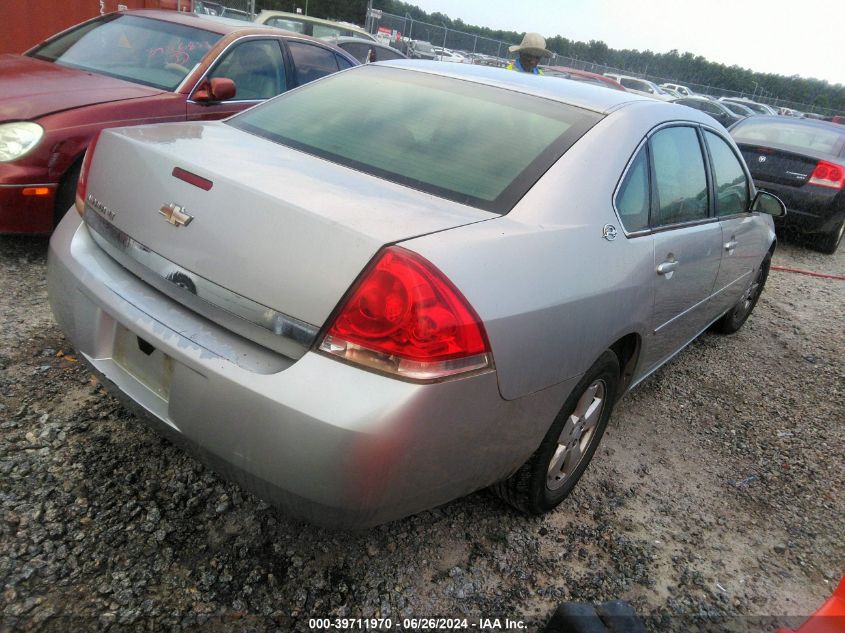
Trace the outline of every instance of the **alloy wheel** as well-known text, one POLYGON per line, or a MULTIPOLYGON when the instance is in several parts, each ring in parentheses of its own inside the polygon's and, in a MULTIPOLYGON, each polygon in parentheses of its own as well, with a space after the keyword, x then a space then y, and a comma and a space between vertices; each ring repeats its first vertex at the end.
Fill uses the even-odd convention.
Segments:
POLYGON ((546 485, 549 490, 556 490, 562 487, 576 470, 588 449, 602 415, 605 405, 606 384, 602 379, 595 381, 584 391, 572 413, 565 422, 557 442, 557 447, 548 467, 546 485))

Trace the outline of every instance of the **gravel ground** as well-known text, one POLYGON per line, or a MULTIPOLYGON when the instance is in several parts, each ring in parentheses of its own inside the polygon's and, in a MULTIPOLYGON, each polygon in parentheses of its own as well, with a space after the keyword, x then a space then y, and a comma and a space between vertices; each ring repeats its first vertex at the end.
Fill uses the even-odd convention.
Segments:
MULTIPOLYGON (((471 630, 498 630, 493 618, 521 621, 528 630, 538 630, 561 601, 629 600, 654 630, 768 630, 792 616, 807 616, 829 596, 845 567, 845 360, 845 282, 775 271, 749 323, 736 336, 705 335, 620 403, 596 458, 572 496, 554 514, 538 518, 520 517, 485 490, 428 512, 361 533, 330 532, 293 521, 214 474, 140 424, 93 380, 53 321, 45 294, 46 240, 0 237, 0 307, 0 631, 108 630, 307 631, 313 617, 392 618, 396 631, 405 617, 467 618, 471 630)), ((781 243, 773 264, 845 275, 845 248, 829 257, 790 243, 781 243)))

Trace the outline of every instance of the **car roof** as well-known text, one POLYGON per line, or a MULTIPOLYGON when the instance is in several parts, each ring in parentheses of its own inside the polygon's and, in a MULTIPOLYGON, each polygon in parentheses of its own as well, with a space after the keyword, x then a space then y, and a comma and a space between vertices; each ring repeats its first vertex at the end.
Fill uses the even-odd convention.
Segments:
POLYGON ((266 33, 269 29, 276 33, 279 29, 251 22, 216 16, 168 10, 143 9, 137 10, 120 11, 121 14, 134 15, 193 27, 225 35, 235 32, 248 31, 259 33, 266 33))
POLYGON ((435 65, 423 60, 392 60, 379 63, 387 66, 449 77, 498 87, 557 101, 601 113, 608 113, 630 102, 661 103, 649 97, 641 96, 634 93, 608 89, 587 83, 564 81, 552 76, 546 77, 488 66, 463 64, 449 64, 435 65))

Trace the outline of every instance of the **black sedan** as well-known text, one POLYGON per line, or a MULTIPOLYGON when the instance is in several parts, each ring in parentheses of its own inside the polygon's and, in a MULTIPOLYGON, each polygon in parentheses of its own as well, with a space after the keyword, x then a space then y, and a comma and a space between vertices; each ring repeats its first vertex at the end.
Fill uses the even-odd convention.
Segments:
POLYGON ((746 106, 741 104, 733 102, 727 101, 720 101, 719 103, 732 112, 737 115, 743 118, 751 116, 755 116, 758 114, 746 106))
POLYGON ((755 116, 743 120, 731 128, 731 133, 743 154, 757 188, 772 192, 782 199, 788 210, 788 215, 780 220, 782 224, 812 236, 817 250, 828 253, 834 253, 842 241, 845 225, 845 128, 830 122, 774 116, 755 116))
POLYGON ((727 128, 743 118, 730 110, 720 103, 703 97, 686 97, 673 100, 673 103, 687 106, 704 112, 716 120, 727 128))

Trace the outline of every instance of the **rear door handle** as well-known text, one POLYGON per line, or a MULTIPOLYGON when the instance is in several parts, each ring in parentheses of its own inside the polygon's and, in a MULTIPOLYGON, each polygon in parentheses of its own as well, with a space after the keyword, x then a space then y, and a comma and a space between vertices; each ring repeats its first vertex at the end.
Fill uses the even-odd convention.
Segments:
POLYGON ((657 274, 662 275, 666 275, 673 272, 677 268, 678 262, 676 261, 665 261, 658 265, 656 269, 657 274))
POLYGON ((735 249, 738 244, 739 243, 735 240, 733 239, 723 245, 726 251, 731 251, 735 249))

